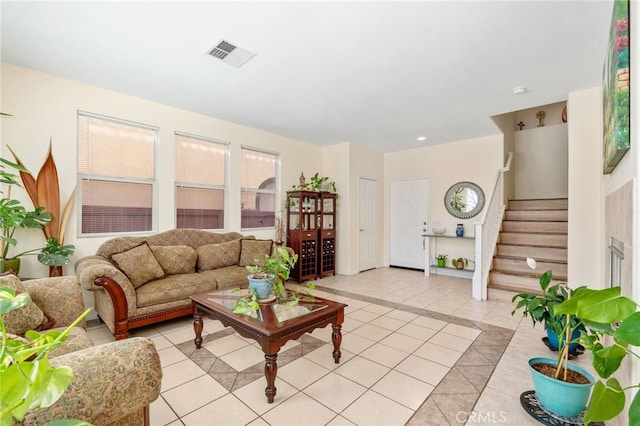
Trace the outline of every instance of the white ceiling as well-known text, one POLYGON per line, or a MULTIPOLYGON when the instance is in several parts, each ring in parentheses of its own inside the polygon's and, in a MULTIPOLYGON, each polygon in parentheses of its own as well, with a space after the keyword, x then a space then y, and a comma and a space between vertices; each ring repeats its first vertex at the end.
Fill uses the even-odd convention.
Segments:
POLYGON ((346 142, 366 145, 382 153, 499 133, 489 117, 566 100, 568 92, 599 86, 612 8, 612 1, 477 1, 349 2, 215 2, 148 2, 60 2, 2 1, 2 61, 13 63, 323 146, 346 142), (221 38, 258 54, 241 68, 234 68, 205 54, 221 38), (513 87, 527 86, 527 94, 513 96, 513 87), (419 135, 427 136, 427 142, 415 142, 419 135))

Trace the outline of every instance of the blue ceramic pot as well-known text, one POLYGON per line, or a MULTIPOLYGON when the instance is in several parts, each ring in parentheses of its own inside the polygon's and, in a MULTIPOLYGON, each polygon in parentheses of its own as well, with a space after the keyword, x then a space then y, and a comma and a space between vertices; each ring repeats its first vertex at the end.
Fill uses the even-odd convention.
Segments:
POLYGON ((258 300, 264 300, 269 298, 271 294, 273 286, 273 282, 267 278, 253 278, 250 276, 248 276, 249 286, 250 289, 255 290, 258 298, 258 300))
POLYGON ((557 366, 557 360, 552 358, 540 357, 536 357, 529 360, 529 368, 537 398, 544 408, 557 415, 568 417, 576 417, 585 409, 594 381, 593 377, 585 370, 573 364, 568 364, 569 369, 578 372, 586 377, 590 383, 586 384, 577 384, 564 382, 545 375, 536 370, 531 366, 537 363, 542 363, 549 364, 553 366, 557 366))
POLYGON ((464 229, 463 224, 458 224, 456 228, 456 236, 459 237, 463 237, 464 233, 464 229))
MULTIPOLYGON (((554 332, 549 329, 546 329, 548 340, 549 345, 550 345, 557 350, 559 346, 558 335, 554 332)), ((577 339, 580 335, 580 329, 576 329, 573 333, 571 337, 571 341, 577 339)), ((574 351, 578 346, 578 342, 570 344, 569 349, 570 351, 574 351)), ((564 335, 563 338, 564 341, 564 335)))

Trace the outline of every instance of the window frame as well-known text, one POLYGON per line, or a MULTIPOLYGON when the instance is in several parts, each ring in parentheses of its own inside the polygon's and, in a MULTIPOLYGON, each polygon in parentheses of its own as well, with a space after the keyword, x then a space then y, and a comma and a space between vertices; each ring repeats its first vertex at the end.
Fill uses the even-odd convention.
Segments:
POLYGON ((125 235, 146 235, 156 233, 158 228, 158 159, 159 137, 159 127, 155 126, 100 114, 93 113, 81 110, 77 110, 76 118, 77 144, 77 158, 76 203, 78 207, 77 214, 77 231, 76 233, 78 238, 94 237, 109 237, 125 235), (80 136, 79 121, 81 117, 106 121, 118 124, 149 130, 153 132, 153 179, 131 178, 101 175, 90 173, 81 173, 78 166, 80 151, 80 136), (91 233, 83 232, 83 201, 82 197, 83 187, 83 180, 93 181, 141 184, 147 184, 151 185, 151 229, 142 231, 122 231, 91 233))
MULTIPOLYGON (((281 184, 281 153, 269 150, 246 145, 240 145, 241 152, 240 155, 242 158, 242 151, 245 150, 257 152, 264 154, 273 155, 275 158, 275 168, 274 172, 275 176, 274 190, 273 191, 256 188, 250 188, 240 185, 240 196, 239 200, 240 224, 241 232, 244 231, 263 230, 276 229, 278 216, 281 210, 279 207, 281 204, 280 188, 281 184), (247 192, 270 194, 273 194, 275 199, 274 226, 254 227, 247 228, 242 226, 242 193, 247 192)), ((243 172, 241 169, 241 177, 243 172)))
POLYGON ((193 139, 205 142, 223 146, 224 152, 224 170, 223 177, 224 181, 223 185, 214 185, 198 184, 192 183, 185 185, 185 182, 179 182, 176 178, 174 169, 174 228, 177 229, 178 219, 177 210, 178 212, 178 188, 212 189, 223 191, 223 219, 224 227, 211 229, 207 228, 204 230, 221 231, 225 231, 229 229, 229 213, 228 209, 229 203, 230 161, 230 142, 208 137, 201 136, 179 131, 174 131, 174 162, 175 160, 175 153, 177 142, 176 136, 193 139))

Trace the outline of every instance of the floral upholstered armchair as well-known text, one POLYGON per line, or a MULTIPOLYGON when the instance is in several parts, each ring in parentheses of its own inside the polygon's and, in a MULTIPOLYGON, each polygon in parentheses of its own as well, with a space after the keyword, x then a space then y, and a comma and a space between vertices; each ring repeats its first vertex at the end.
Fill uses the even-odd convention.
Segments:
MULTIPOLYGON (((94 346, 86 331, 84 322, 73 329, 67 341, 50 353, 49 358, 53 366, 67 365, 73 370, 73 378, 70 385, 59 400, 50 407, 28 411, 21 425, 41 425, 54 420, 63 419, 83 420, 94 425, 149 425, 149 404, 157 398, 161 389, 162 372, 159 357, 153 342, 145 338, 135 338, 94 346)), ((42 330, 56 328, 64 329, 85 311, 80 285, 75 276, 69 276, 22 281, 14 275, 2 275, 0 279, 0 287, 11 287, 18 293, 28 292, 32 300, 20 309, 1 315, 8 333, 21 336, 29 329, 42 330)))

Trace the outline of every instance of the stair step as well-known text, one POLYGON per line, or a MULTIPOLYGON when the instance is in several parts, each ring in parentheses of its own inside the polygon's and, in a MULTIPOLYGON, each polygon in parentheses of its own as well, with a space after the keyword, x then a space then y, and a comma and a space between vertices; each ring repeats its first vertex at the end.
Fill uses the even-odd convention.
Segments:
POLYGON ((567 263, 567 248, 540 247, 523 245, 505 244, 499 243, 496 247, 496 251, 495 256, 525 259, 528 257, 532 257, 538 262, 546 262, 544 261, 567 263))
POLYGON ((518 258, 496 257, 493 260, 493 267, 492 271, 508 274, 513 274, 524 275, 532 277, 538 276, 549 270, 553 272, 552 277, 558 280, 566 281, 567 277, 567 264, 562 262, 554 262, 536 261, 537 265, 537 271, 532 270, 526 263, 526 259, 518 258))
POLYGON ((514 296, 517 294, 525 291, 523 288, 517 291, 500 289, 498 288, 488 287, 487 292, 487 300, 494 300, 511 303, 514 296))
POLYGON ((506 220, 502 222, 502 231, 507 232, 525 232, 548 233, 557 233, 566 234, 568 230, 567 222, 557 221, 548 222, 546 221, 518 221, 506 220))
POLYGON ((567 246, 567 234, 543 234, 500 232, 498 239, 500 244, 513 244, 533 246, 554 247, 563 248, 567 246))
MULTIPOLYGON (((489 273, 488 288, 517 292, 515 293, 526 292, 534 294, 542 294, 539 284, 538 279, 535 277, 507 274, 493 271, 489 273)), ((561 280, 553 279, 551 284, 561 282, 561 280)))
POLYGON ((568 210, 568 199, 564 198, 565 199, 542 199, 520 200, 509 200, 508 205, 508 210, 568 210))
POLYGON ((505 220, 514 221, 559 221, 566 222, 568 219, 568 210, 506 210, 504 218, 505 220))

